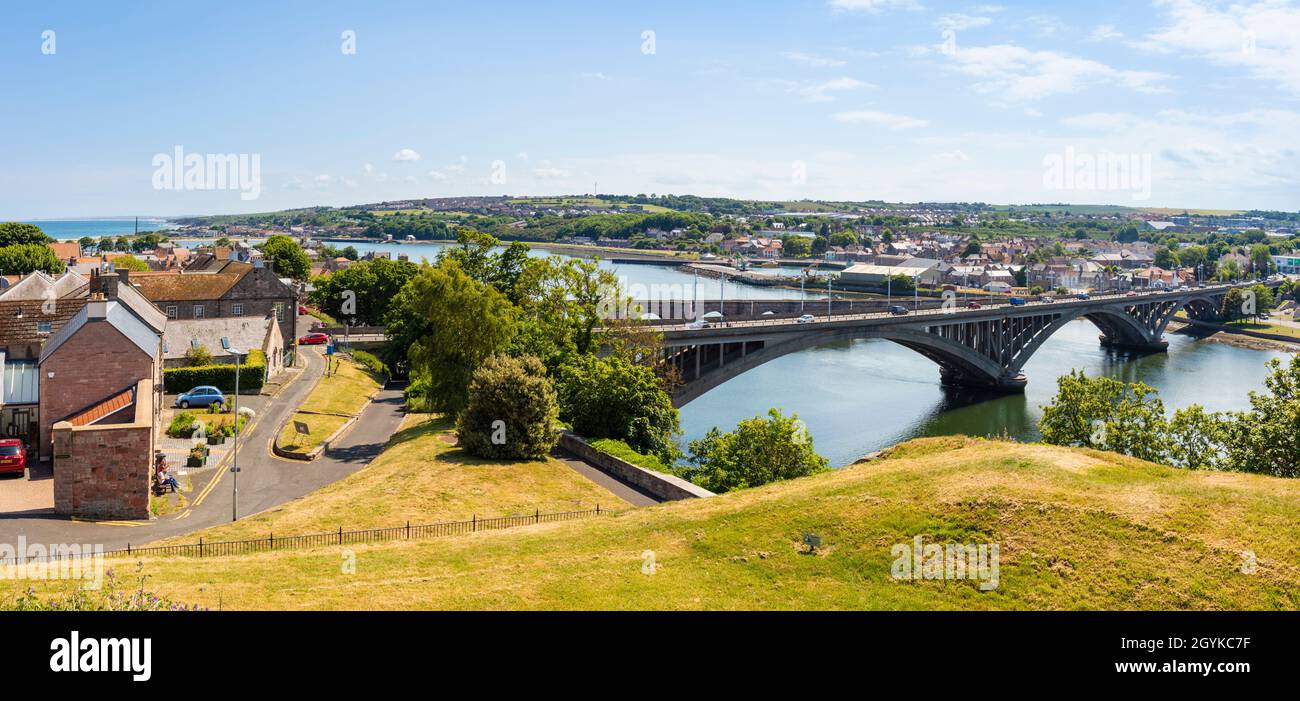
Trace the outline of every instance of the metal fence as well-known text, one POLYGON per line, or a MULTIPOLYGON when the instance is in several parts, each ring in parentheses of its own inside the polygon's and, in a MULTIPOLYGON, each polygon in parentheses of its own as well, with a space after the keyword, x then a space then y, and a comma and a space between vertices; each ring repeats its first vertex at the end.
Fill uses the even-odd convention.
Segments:
MULTIPOLYGON (((423 524, 414 524, 380 529, 344 530, 340 527, 337 531, 302 535, 277 536, 272 532, 266 538, 230 541, 199 542, 187 544, 133 548, 129 544, 124 548, 103 551, 102 557, 127 556, 170 556, 209 557, 249 554, 272 551, 385 542, 467 534, 481 531, 498 530, 527 525, 575 520, 607 513, 597 505, 595 509, 563 512, 544 513, 537 511, 531 515, 519 515, 480 519, 476 515, 470 520, 423 524)), ((86 556, 69 554, 64 552, 53 552, 34 557, 19 552, 13 557, 0 558, 0 565, 18 565, 29 562, 46 562, 86 556)), ((94 553, 90 556, 99 557, 101 553, 94 553)))

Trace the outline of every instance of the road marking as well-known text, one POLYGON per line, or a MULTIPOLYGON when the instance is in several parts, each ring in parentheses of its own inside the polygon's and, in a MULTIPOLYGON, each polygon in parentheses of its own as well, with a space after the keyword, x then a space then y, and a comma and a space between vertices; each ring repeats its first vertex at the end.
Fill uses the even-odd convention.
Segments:
POLYGON ((98 525, 102 525, 126 527, 137 527, 147 525, 151 522, 146 521, 139 522, 116 520, 100 520, 72 517, 73 521, 98 525))

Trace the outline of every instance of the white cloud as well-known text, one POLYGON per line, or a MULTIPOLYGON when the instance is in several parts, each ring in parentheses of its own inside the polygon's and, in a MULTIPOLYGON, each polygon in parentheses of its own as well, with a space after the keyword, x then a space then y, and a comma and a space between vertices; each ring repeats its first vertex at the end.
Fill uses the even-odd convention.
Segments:
POLYGON ((1272 83, 1293 93, 1300 93, 1300 7, 1277 0, 1238 3, 1220 7, 1211 3, 1194 0, 1167 0, 1160 4, 1169 12, 1168 24, 1134 45, 1154 51, 1177 52, 1197 57, 1217 65, 1244 68, 1256 79, 1272 83))
POLYGON ((893 130, 901 130, 919 128, 927 126, 928 121, 907 116, 876 111, 851 111, 832 114, 832 119, 839 122, 861 124, 866 124, 883 127, 893 130))
POLYGON ((837 67, 844 66, 846 62, 842 60, 838 59, 823 57, 798 51, 784 51, 780 55, 786 59, 816 67, 837 67))
POLYGON ((399 162, 412 162, 420 160, 420 154, 412 149, 408 148, 402 148, 393 155, 392 160, 399 162))
POLYGON ((375 166, 370 163, 365 163, 362 168, 363 175, 368 176, 373 176, 375 173, 375 166))
POLYGON ((431 170, 428 174, 433 180, 441 182, 448 180, 449 176, 448 175, 437 170, 431 170))
POLYGON ((1098 26, 1089 34, 1089 40, 1094 41, 1105 41, 1123 38, 1124 34, 1120 32, 1111 24, 1103 24, 1098 26))
POLYGON ((1031 101, 1058 94, 1070 94, 1094 85, 1110 85, 1148 93, 1165 91, 1161 83, 1169 77, 1156 72, 1117 69, 1100 62, 1050 51, 1036 51, 1013 45, 993 45, 980 47, 968 47, 949 54, 958 71, 978 79, 973 87, 979 92, 1012 102, 1031 101))
POLYGON ((982 16, 975 16, 959 13, 949 13, 941 16, 936 22, 936 27, 941 30, 964 31, 986 26, 992 23, 991 18, 982 16))
POLYGON ((847 77, 842 77, 794 89, 808 102, 827 102, 835 99, 833 93, 876 87, 877 86, 847 77))
POLYGON ((920 4, 914 0, 829 0, 829 5, 836 11, 846 11, 863 12, 875 14, 894 9, 913 10, 921 9, 920 4))
POLYGON ((543 179, 554 179, 565 178, 570 175, 570 171, 552 167, 542 167, 533 170, 533 175, 538 178, 543 179))

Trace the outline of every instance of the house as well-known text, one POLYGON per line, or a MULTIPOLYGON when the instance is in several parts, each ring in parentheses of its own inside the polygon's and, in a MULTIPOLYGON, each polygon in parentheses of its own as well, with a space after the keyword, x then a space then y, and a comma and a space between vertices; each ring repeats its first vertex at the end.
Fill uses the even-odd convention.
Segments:
POLYGON ((234 317, 195 319, 169 321, 163 336, 163 363, 165 368, 180 367, 187 365, 187 353, 190 349, 202 347, 211 354, 213 364, 232 364, 237 361, 234 351, 262 350, 267 357, 266 378, 276 374, 283 368, 284 349, 286 342, 280 327, 271 315, 264 317, 234 317))
POLYGON ((169 320, 205 319, 233 317, 263 318, 271 314, 278 320, 283 339, 295 339, 296 291, 275 275, 269 264, 258 261, 251 264, 234 261, 229 261, 215 271, 187 272, 180 274, 154 273, 129 273, 126 278, 130 285, 161 310, 169 320))

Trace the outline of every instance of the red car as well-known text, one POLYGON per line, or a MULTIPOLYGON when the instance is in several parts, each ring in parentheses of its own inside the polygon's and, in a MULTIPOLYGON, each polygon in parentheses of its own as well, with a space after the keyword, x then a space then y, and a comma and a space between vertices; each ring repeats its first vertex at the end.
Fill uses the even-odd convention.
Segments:
POLYGON ((980 309, 981 305, 977 302, 967 302, 966 308, 971 309, 980 309))
POLYGON ((327 344, 329 340, 329 336, 324 333, 310 333, 298 338, 298 345, 312 345, 327 344))
POLYGON ((25 473, 26 465, 26 454, 21 439, 0 439, 0 473, 15 473, 21 475, 25 473))
POLYGON ((298 305, 298 315, 308 315, 309 313, 308 308, 303 305, 298 305))

